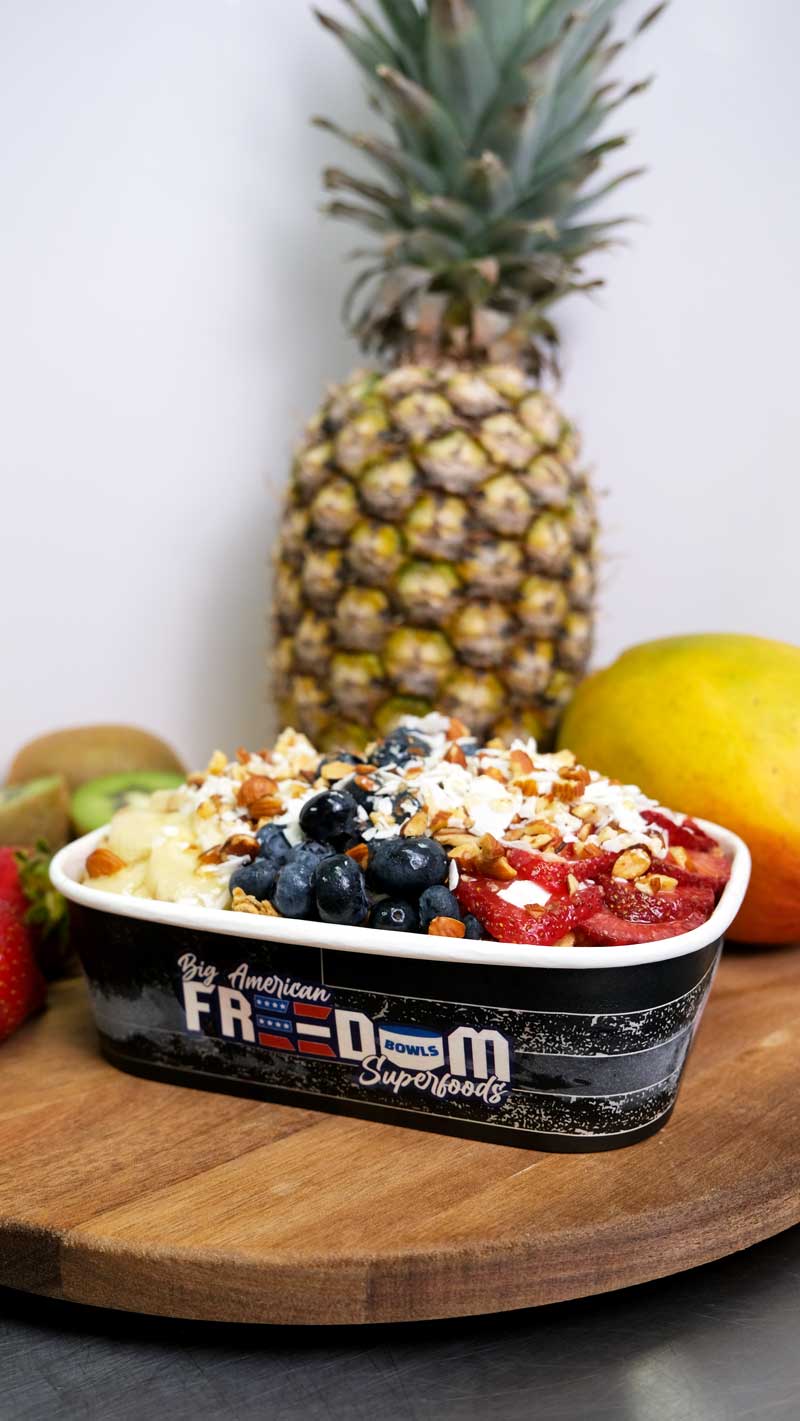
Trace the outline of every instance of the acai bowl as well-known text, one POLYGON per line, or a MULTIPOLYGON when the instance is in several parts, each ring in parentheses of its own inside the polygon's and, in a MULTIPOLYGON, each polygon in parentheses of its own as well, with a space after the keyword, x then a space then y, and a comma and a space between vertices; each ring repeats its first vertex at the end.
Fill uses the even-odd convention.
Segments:
POLYGON ((749 877, 749 851, 730 831, 667 811, 638 791, 580 766, 568 751, 542 756, 533 742, 479 745, 458 721, 434 715, 406 721, 359 756, 321 754, 301 735, 285 730, 270 750, 215 754, 204 772, 119 810, 109 825, 67 846, 52 863, 53 884, 69 898, 103 1052, 119 1068, 157 1079, 550 1151, 593 1151, 629 1145, 659 1130, 668 1120, 728 929, 742 901, 749 877))

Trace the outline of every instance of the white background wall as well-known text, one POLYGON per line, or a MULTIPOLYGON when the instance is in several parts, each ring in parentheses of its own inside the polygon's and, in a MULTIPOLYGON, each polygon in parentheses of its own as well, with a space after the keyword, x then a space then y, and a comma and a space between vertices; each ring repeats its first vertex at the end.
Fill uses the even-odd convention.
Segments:
MULTIPOLYGON (((267 561, 290 444, 326 379, 345 373, 356 354, 338 326, 342 255, 354 237, 316 215, 320 165, 344 156, 306 121, 315 110, 357 121, 364 112, 350 64, 314 22, 304 0, 0 0, 0 438, 3 673, 0 703, 0 769, 21 740, 50 727, 96 719, 126 719, 158 729, 199 762, 214 743, 258 742, 268 723, 264 701, 267 561)), ((625 116, 638 135, 630 155, 652 170, 624 200, 645 218, 630 247, 604 263, 610 287, 565 313, 566 402, 581 422, 605 500, 606 564, 598 661, 633 641, 676 631, 726 628, 800 641, 797 566, 800 531, 798 381, 800 202, 796 58, 800 48, 800 7, 783 0, 677 0, 625 65, 633 76, 658 69, 657 86, 625 116)))

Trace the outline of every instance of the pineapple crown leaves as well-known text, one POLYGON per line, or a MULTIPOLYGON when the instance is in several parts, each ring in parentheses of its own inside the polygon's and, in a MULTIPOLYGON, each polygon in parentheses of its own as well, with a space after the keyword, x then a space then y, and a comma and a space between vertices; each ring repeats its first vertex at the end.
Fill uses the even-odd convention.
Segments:
POLYGON ((647 87, 649 79, 623 87, 607 75, 621 51, 659 16, 665 2, 648 11, 625 41, 611 38, 614 14, 623 0, 375 0, 372 14, 360 0, 343 0, 354 20, 348 24, 317 10, 320 22, 340 40, 364 73, 370 102, 390 132, 386 136, 346 131, 324 117, 313 122, 353 147, 380 175, 380 182, 330 166, 323 175, 332 199, 324 211, 336 218, 357 222, 375 236, 376 245, 351 254, 362 263, 345 299, 345 317, 365 349, 427 357, 446 352, 457 357, 516 358, 536 369, 553 362, 558 333, 546 312, 561 296, 602 284, 584 277, 582 258, 615 242, 625 217, 585 220, 589 210, 643 170, 627 169, 599 186, 587 186, 610 154, 625 145, 627 135, 604 135, 616 109, 647 87))

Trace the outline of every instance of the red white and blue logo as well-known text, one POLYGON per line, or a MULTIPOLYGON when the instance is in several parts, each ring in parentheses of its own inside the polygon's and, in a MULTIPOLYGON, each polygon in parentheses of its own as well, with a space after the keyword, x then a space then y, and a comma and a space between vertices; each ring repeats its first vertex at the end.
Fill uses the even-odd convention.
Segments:
POLYGON ((311 1058, 353 1067, 359 1087, 376 1087, 396 1094, 411 1090, 439 1099, 453 1096, 482 1098, 488 1106, 501 1105, 511 1085, 512 1046, 509 1038, 496 1028, 460 1022, 446 1029, 401 1020, 406 1000, 398 996, 372 1003, 372 1012, 337 1004, 334 992, 323 984, 254 973, 246 961, 222 977, 215 965, 199 962, 191 953, 180 957, 186 1028, 188 1032, 210 1034, 291 1056, 311 1058))
POLYGON ((253 998, 256 1011, 255 1020, 258 1044, 268 1049, 281 1050, 307 1056, 335 1058, 337 1053, 332 1044, 333 1034, 330 1020, 333 1014, 333 1007, 304 1002, 291 1001, 258 994, 253 998))

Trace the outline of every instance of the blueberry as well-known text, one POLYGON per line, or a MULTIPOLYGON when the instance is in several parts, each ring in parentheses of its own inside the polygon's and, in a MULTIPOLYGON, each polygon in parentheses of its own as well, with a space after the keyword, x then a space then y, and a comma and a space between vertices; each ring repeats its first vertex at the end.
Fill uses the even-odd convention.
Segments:
POLYGON ((465 939, 479 940, 490 936, 476 917, 471 914, 466 914, 463 919, 465 926, 465 939))
POLYGON ((347 792, 368 815, 374 807, 374 797, 372 792, 357 785, 354 781, 350 781, 347 788, 347 792))
POLYGON ((279 913, 284 917, 314 919, 316 915, 312 879, 320 860, 309 854, 292 860, 282 867, 278 874, 273 896, 273 903, 279 913))
POLYGON ((360 819, 359 806, 351 794, 345 791, 325 790, 315 795, 305 803, 300 813, 300 827, 307 836, 339 848, 355 834, 360 819))
POLYGON ((229 885, 231 892, 238 887, 245 893, 263 901, 270 898, 274 889, 279 869, 279 864, 259 858, 247 864, 240 866, 231 876, 229 885))
POLYGON ((369 885, 377 891, 399 896, 416 895, 429 886, 443 882, 448 871, 448 862, 444 849, 435 840, 425 837, 379 839, 371 848, 368 876, 369 885))
POLYGON ((318 913, 321 920, 325 922, 347 925, 361 924, 366 917, 369 907, 363 875, 356 861, 344 854, 330 856, 319 863, 314 870, 313 885, 318 913))
POLYGON ((430 753, 430 744, 416 732, 403 727, 397 727, 374 749, 370 761, 378 767, 394 764, 402 765, 413 759, 423 759, 430 753))
POLYGON ((276 871, 288 861, 291 851, 291 847, 282 829, 277 826, 269 824, 257 831, 256 837, 261 847, 261 858, 276 866, 276 871))
POLYGON ((288 863, 294 863, 304 861, 308 861, 314 866, 321 860, 332 855, 333 850, 328 846, 311 839, 307 839, 292 847, 289 854, 288 863))
POLYGON ((458 902, 452 892, 444 884, 437 884, 424 890, 419 901, 419 914, 421 931, 426 932, 433 919, 440 916, 461 919, 461 914, 458 902))
POLYGON ((419 930, 419 917, 415 906, 407 901, 386 899, 373 906, 369 922, 370 927, 405 932, 415 932, 419 930))

